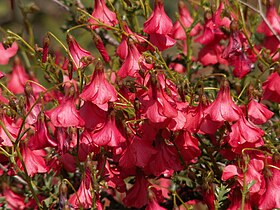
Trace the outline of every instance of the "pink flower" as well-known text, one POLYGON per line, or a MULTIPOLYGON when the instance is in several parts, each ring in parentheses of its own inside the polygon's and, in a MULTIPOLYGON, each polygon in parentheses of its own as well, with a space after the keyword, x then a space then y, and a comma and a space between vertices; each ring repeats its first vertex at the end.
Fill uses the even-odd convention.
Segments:
POLYGON ((112 116, 109 115, 107 120, 102 127, 99 128, 94 130, 91 134, 92 139, 94 143, 95 144, 99 146, 109 146, 113 147, 120 146, 118 145, 122 142, 125 142, 126 140, 119 130, 116 125, 115 118, 116 117, 112 116))
POLYGON ((227 137, 225 138, 227 139, 229 144, 233 147, 233 151, 237 153, 239 153, 245 148, 255 148, 260 146, 264 144, 262 137, 264 135, 264 131, 257 127, 256 127, 246 120, 244 116, 242 115, 238 121, 234 124, 231 127, 231 131, 227 137))
MULTIPOLYGON (((163 34, 159 34, 153 33, 155 34, 150 34, 150 38, 149 41, 154 45, 161 51, 162 51, 169 48, 173 46, 176 42, 171 36, 163 34)), ((152 50, 155 50, 151 47, 148 47, 152 50)))
POLYGON ((43 149, 47 147, 56 147, 57 145, 51 137, 48 130, 45 120, 45 116, 41 116, 37 121, 35 124, 34 133, 35 134, 31 136, 29 141, 28 143, 28 147, 32 150, 36 150, 43 149))
POLYGON ((144 176, 144 175, 140 174, 142 175, 137 175, 135 179, 136 179, 134 184, 132 188, 128 190, 128 191, 125 198, 123 200, 124 205, 127 207, 131 207, 140 208, 147 204, 148 202, 148 188, 150 184, 144 176))
MULTIPOLYGON (((259 209, 264 210, 269 209, 280 208, 280 178, 279 180, 280 173, 279 169, 277 169, 270 167, 272 168, 266 169, 269 170, 269 174, 267 178, 266 176, 266 191, 261 197, 259 203, 259 209)), ((279 167, 279 164, 277 164, 277 167, 279 167)))
MULTIPOLYGON (((271 27, 272 27, 277 34, 280 34, 280 17, 274 4, 273 5, 273 1, 269 0, 271 1, 267 1, 267 7, 266 14, 266 18, 271 27)), ((257 28, 257 32, 260 33, 264 34, 266 36, 272 36, 274 35, 267 25, 264 20, 263 20, 259 26, 257 28)))
POLYGON ((103 42, 101 38, 98 34, 94 33, 93 40, 96 46, 96 47, 101 55, 105 62, 108 63, 110 60, 110 58, 105 47, 103 42))
MULTIPOLYGON (((117 17, 116 19, 116 14, 107 8, 107 7, 104 0, 95 0, 94 7, 94 9, 92 13, 92 16, 97 19, 101 22, 107 25, 112 26, 116 25, 118 22, 117 17)), ((92 24, 91 28, 94 29, 98 28, 99 26, 98 22, 95 20, 91 18, 89 20, 90 25, 91 24, 92 24)))
MULTIPOLYGON (((4 183, 3 184, 3 188, 2 195, 4 196, 0 196, 0 198, 4 198, 5 199, 4 203, 7 203, 7 208, 11 209, 12 210, 22 210, 26 208, 26 205, 24 201, 24 197, 20 195, 15 193, 4 183)), ((1 204, 0 206, 1 208, 1 204)))
POLYGON ((76 108, 75 99, 73 96, 69 97, 65 96, 60 104, 55 108, 46 112, 46 114, 50 119, 54 126, 59 127, 72 127, 70 126, 76 127, 80 127, 84 126, 85 122, 84 121, 80 116, 79 112, 76 108))
POLYGON ((14 56, 17 52, 18 48, 18 46, 16 42, 12 42, 14 43, 9 47, 5 49, 5 48, 1 42, 0 45, 0 65, 4 65, 8 64, 10 58, 14 56))
POLYGON ((69 35, 67 37, 67 41, 70 53, 73 59, 74 65, 74 70, 78 68, 83 68, 87 66, 93 59, 94 61, 94 58, 89 51, 86 50, 80 47, 80 46, 74 38, 73 36, 69 35))
POLYGON ((86 173, 85 177, 82 180, 79 188, 77 191, 77 193, 72 194, 69 199, 68 202, 75 208, 83 208, 87 209, 92 207, 92 193, 93 189, 92 188, 91 179, 89 174, 87 174, 89 172, 86 172, 86 173))
POLYGON ((117 93, 113 85, 112 85, 106 80, 104 72, 104 67, 100 62, 96 64, 95 70, 93 74, 91 82, 85 87, 80 95, 81 98, 86 101, 89 101, 96 105, 100 108, 107 112, 108 108, 108 102, 112 102, 117 101, 117 93))
POLYGON ((274 113, 269 110, 264 104, 260 103, 253 99, 249 102, 248 107, 248 116, 251 122, 252 122, 255 124, 260 125, 264 123, 274 115, 274 113))
MULTIPOLYGON (((186 40, 186 33, 182 25, 187 29, 191 26, 193 22, 193 18, 191 17, 189 12, 186 6, 182 0, 180 0, 178 4, 179 12, 179 14, 180 16, 178 21, 176 21, 171 32, 171 36, 176 39, 185 40, 186 40)), ((202 28, 202 26, 198 23, 192 28, 190 32, 190 36, 195 36, 199 33, 202 28)))
POLYGON ((171 20, 166 14, 164 10, 163 0, 156 0, 154 5, 154 9, 150 17, 145 22, 143 31, 148 34, 160 34, 165 35, 169 33, 172 29, 173 25, 171 20))
MULTIPOLYGON (((19 130, 20 128, 17 124, 16 122, 6 115, 2 113, 0 119, 1 117, 1 120, 15 142, 16 138, 17 140, 19 130)), ((0 128, 0 145, 11 147, 13 146, 13 144, 10 139, 7 135, 1 125, 0 128)))
POLYGON ((129 76, 134 77, 135 77, 139 74, 138 72, 140 69, 139 64, 139 60, 141 55, 136 47, 133 43, 130 43, 128 46, 128 52, 123 64, 117 73, 118 76, 122 78, 129 76))
POLYGON ((265 100, 269 100, 275 102, 280 103, 280 77, 278 73, 279 72, 275 72, 271 74, 263 84, 264 93, 263 94, 263 99, 265 100))
MULTIPOLYGON (((40 173, 45 173, 49 171, 49 169, 46 165, 46 163, 44 157, 46 156, 46 152, 43 150, 32 150, 28 148, 27 144, 23 143, 22 145, 21 143, 21 151, 23 160, 29 176, 33 177, 35 174, 40 173)), ((20 161, 18 159, 17 164, 23 171, 23 167, 20 161)))
POLYGON ((13 69, 11 75, 10 74, 10 79, 7 85, 8 89, 14 93, 17 94, 23 93, 24 92, 24 88, 25 84, 30 78, 28 74, 26 73, 24 68, 19 58, 17 56, 14 61, 13 69))
POLYGON ((231 122, 235 121, 239 119, 241 114, 242 113, 240 108, 232 101, 230 94, 230 89, 228 81, 224 80, 226 81, 223 81, 220 87, 220 91, 219 91, 216 99, 206 108, 204 112, 205 116, 209 116, 212 121, 221 122, 222 122, 226 121, 231 122))

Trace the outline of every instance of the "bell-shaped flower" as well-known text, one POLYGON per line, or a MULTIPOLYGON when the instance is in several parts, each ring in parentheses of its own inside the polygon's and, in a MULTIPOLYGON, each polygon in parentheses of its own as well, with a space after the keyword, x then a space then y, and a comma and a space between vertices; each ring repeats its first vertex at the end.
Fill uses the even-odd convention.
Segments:
MULTIPOLYGON (((179 20, 177 20, 174 24, 173 28, 171 32, 171 36, 176 39, 182 40, 186 40, 186 34, 185 29, 186 29, 190 28, 193 23, 193 18, 191 17, 186 5, 185 4, 182 0, 180 0, 178 4, 179 12, 179 20), (184 25, 184 29, 183 27, 184 25)), ((202 26, 198 23, 192 28, 189 34, 191 36, 195 36, 199 33, 202 28, 202 26)))
POLYGON ((98 145, 99 146, 108 146, 115 147, 119 146, 119 144, 126 141, 125 137, 123 136, 117 127, 116 124, 115 115, 114 117, 112 113, 107 116, 107 119, 103 126, 95 130, 91 133, 91 136, 93 140, 94 144, 98 145))
POLYGON ((10 78, 7 85, 8 89, 15 94, 20 94, 24 92, 24 88, 27 81, 28 80, 30 79, 29 75, 27 74, 19 58, 17 56, 14 61, 14 63, 11 75, 9 75, 10 78))
POLYGON ((219 42, 221 41, 217 40, 213 40, 213 41, 206 45, 199 51, 198 56, 198 61, 204 66, 212 65, 217 64, 228 64, 227 60, 222 57, 223 49, 219 42))
POLYGON ((30 138, 28 142, 28 147, 32 150, 36 150, 43 149, 47 147, 56 147, 57 145, 50 135, 45 121, 45 116, 40 116, 36 123, 35 124, 34 133, 30 138))
MULTIPOLYGON (((43 150, 32 150, 24 143, 22 143, 21 146, 21 152, 23 161, 27 170, 29 176, 33 177, 35 174, 40 173, 45 173, 49 171, 49 169, 46 164, 46 162, 44 158, 46 156, 46 152, 43 150)), ((23 167, 20 160, 19 161, 18 159, 17 164, 22 171, 23 169, 23 167)))
MULTIPOLYGON (((176 42, 171 36, 163 34, 159 34, 153 33, 155 34, 150 34, 150 38, 149 41, 154 45, 161 51, 162 51, 169 48, 173 46, 176 42)), ((152 47, 149 47, 149 49, 154 50, 152 47)))
POLYGON ((275 72, 271 74, 263 84, 262 86, 264 91, 263 95, 263 99, 265 100, 269 100, 275 102, 280 103, 280 77, 278 73, 279 72, 275 72))
POLYGON ((220 3, 219 7, 216 12, 212 15, 208 11, 205 15, 204 31, 202 35, 195 39, 195 41, 200 43, 206 45, 213 41, 217 41, 221 40, 225 36, 221 30, 220 27, 224 27, 229 28, 230 22, 230 20, 226 17, 222 17, 221 14, 224 9, 224 4, 222 3, 220 3))
MULTIPOLYGON (((266 190, 264 194, 261 197, 259 201, 259 205, 258 208, 262 210, 280 208, 280 178, 279 180, 280 173, 279 169, 277 169, 272 167, 265 170, 269 170, 269 172, 266 178, 266 190)), ((280 165, 278 164, 275 165, 279 168, 280 165)))
POLYGON ((256 158, 251 158, 248 163, 247 166, 247 170, 244 176, 244 174, 241 168, 235 165, 228 165, 223 169, 223 173, 221 178, 223 181, 227 180, 236 176, 238 181, 239 185, 243 187, 245 181, 247 187, 251 182, 255 182, 249 190, 250 193, 258 193, 262 194, 263 188, 264 178, 263 174, 264 164, 263 160, 260 160, 256 158))
POLYGON ((106 80, 104 72, 104 66, 99 61, 96 65, 95 70, 93 74, 91 82, 85 87, 80 95, 81 98, 86 101, 89 101, 96 105, 105 111, 109 110, 108 109, 108 102, 113 102, 117 101, 117 93, 113 85, 112 85, 106 80))
POLYGON ((76 97, 70 96, 65 96, 59 105, 51 110, 47 111, 46 114, 50 119, 52 123, 55 127, 80 127, 84 126, 85 122, 84 121, 81 117, 78 110, 76 109, 75 98, 76 97))
MULTIPOLYGON (((86 161, 87 158, 90 153, 93 152, 96 154, 99 153, 99 147, 96 145, 95 145, 93 140, 90 134, 87 130, 84 130, 80 137, 79 146, 78 155, 79 161, 83 162, 86 161)), ((89 118, 91 118, 90 116, 89 118)))
POLYGON ((139 174, 141 175, 137 175, 135 179, 136 179, 134 184, 132 188, 130 188, 126 194, 126 196, 123 200, 124 205, 127 207, 131 207, 140 208, 147 204, 148 202, 148 188, 150 185, 150 184, 147 180, 143 174, 139 174))
POLYGON ((247 106, 248 112, 248 117, 252 123, 253 122, 255 124, 260 125, 264 123, 274 115, 274 113, 267 108, 264 104, 260 103, 259 104, 256 100, 252 99, 248 104, 248 108, 247 106))
POLYGON ((8 64, 10 58, 14 56, 17 52, 18 50, 18 46, 16 42, 13 42, 11 46, 7 48, 4 47, 2 43, 0 43, 0 65, 4 65, 8 64))
POLYGON ((217 98, 205 109, 204 114, 205 116, 209 116, 212 121, 221 122, 227 121, 230 122, 237 121, 242 113, 240 108, 233 102, 230 95, 230 91, 229 82, 225 80, 221 83, 220 90, 218 93, 217 98))
POLYGON ((154 9, 150 17, 145 22, 143 31, 148 34, 161 34, 165 35, 169 33, 172 29, 173 25, 171 20, 166 14, 164 10, 163 0, 155 0, 154 9))
POLYGON ((255 148, 263 145, 264 143, 262 136, 264 135, 264 131, 257 127, 256 127, 248 121, 246 120, 245 116, 242 115, 238 121, 234 124, 231 127, 231 131, 226 138, 227 141, 230 145, 235 153, 241 153, 242 149, 247 148, 255 148))
POLYGON ((95 0, 94 3, 94 9, 92 13, 92 15, 95 19, 92 18, 90 18, 88 22, 93 25, 90 26, 92 27, 90 28, 95 29, 99 27, 99 25, 98 21, 94 20, 96 19, 98 20, 104 24, 108 25, 109 26, 113 26, 117 24, 118 22, 117 17, 116 19, 116 14, 110 10, 108 8, 105 3, 105 0, 95 0))
POLYGON ((80 185, 78 191, 77 189, 77 193, 72 194, 69 199, 68 202, 76 209, 82 208, 84 209, 88 209, 93 207, 92 204, 92 198, 93 188, 91 182, 90 174, 89 171, 86 171, 86 173, 83 178, 80 185))
POLYGON ((271 30, 268 26, 267 24, 269 24, 271 28, 275 31, 275 33, 279 35, 280 33, 280 17, 274 4, 274 1, 270 0, 268 0, 267 3, 266 14, 266 18, 267 22, 263 20, 259 26, 257 28, 257 32, 265 35, 266 36, 274 36, 273 32, 271 30))
POLYGON ((156 153, 157 151, 155 150, 150 142, 142 138, 142 140, 140 137, 134 136, 131 140, 130 144, 127 147, 123 152, 119 162, 120 167, 125 168, 131 168, 136 166, 140 168, 144 168, 145 166, 149 164, 149 161, 152 155, 156 153))
POLYGON ((81 118, 85 121, 85 128, 89 129, 87 130, 92 130, 97 129, 102 126, 106 121, 106 112, 102 109, 101 109, 96 105, 88 101, 85 101, 81 107, 80 110, 80 114, 81 118))
POLYGON ((69 51, 73 60, 74 64, 74 70, 78 68, 83 68, 90 64, 94 59, 90 52, 82 48, 77 42, 72 35, 67 35, 67 40, 69 51))
POLYGON ((125 58, 124 62, 121 67, 117 73, 117 74, 119 77, 124 78, 128 76, 132 77, 136 77, 139 73, 137 72, 140 70, 139 61, 141 55, 136 47, 133 43, 129 43, 128 48, 128 53, 126 58, 125 58))

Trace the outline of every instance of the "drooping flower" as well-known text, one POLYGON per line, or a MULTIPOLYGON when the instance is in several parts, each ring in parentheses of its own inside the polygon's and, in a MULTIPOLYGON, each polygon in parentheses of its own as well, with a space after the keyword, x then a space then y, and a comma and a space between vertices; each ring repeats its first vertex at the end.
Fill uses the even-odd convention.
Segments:
POLYGON ((256 100, 252 99, 248 104, 248 116, 251 122, 252 122, 255 124, 260 125, 264 123, 274 115, 274 113, 267 108, 264 104, 260 103, 259 104, 256 100))
MULTIPOLYGON (((277 169, 272 167, 266 170, 269 170, 269 175, 267 175, 266 180, 266 190, 264 194, 261 197, 259 201, 259 205, 258 208, 262 210, 271 209, 280 208, 280 181, 279 177, 280 175, 280 171, 277 169)), ((276 167, 279 167, 279 164, 276 164, 276 167)))
POLYGON ((150 42, 156 46, 161 51, 166 49, 174 45, 176 42, 173 38, 169 36, 170 31, 171 32, 173 25, 171 20, 166 14, 164 10, 163 0, 156 0, 155 3, 154 9, 150 17, 145 22, 143 31, 148 34, 150 35, 150 42))
POLYGON ((119 144, 126 141, 125 137, 123 136, 119 130, 116 125, 115 116, 112 115, 114 114, 109 114, 109 116, 107 116, 107 119, 103 126, 99 128, 94 130, 91 134, 92 139, 94 143, 95 144, 99 146, 109 146, 114 147, 119 146, 119 144))
POLYGON ((231 127, 231 131, 227 137, 226 138, 226 139, 231 146, 233 151, 236 153, 241 153, 242 149, 247 148, 255 148, 263 145, 264 143, 262 136, 264 135, 264 131, 257 127, 256 127, 246 120, 245 116, 242 115, 238 121, 234 124, 231 127))
MULTIPOLYGON (((185 28, 187 29, 191 26, 193 22, 193 18, 191 17, 189 12, 185 4, 182 0, 180 0, 178 4, 179 12, 179 20, 177 20, 174 24, 173 28, 171 32, 171 36, 176 39, 185 40, 186 38, 186 33, 184 29, 185 28), (184 28, 183 27, 184 25, 184 28)), ((190 32, 190 36, 195 36, 199 33, 202 28, 202 26, 198 23, 192 28, 190 32)))
MULTIPOLYGON (((23 143, 21 145, 21 150, 22 158, 23 160, 29 176, 33 177, 35 174, 40 173, 45 173, 49 171, 49 169, 46 164, 44 157, 46 156, 46 152, 43 150, 32 150, 29 148, 28 148, 27 144, 23 143)), ((20 160, 19 161, 18 159, 17 164, 22 171, 23 169, 23 167, 20 160)))
MULTIPOLYGON (((10 137, 12 137, 14 141, 15 140, 17 139, 18 133, 20 128, 18 124, 12 119, 5 114, 3 113, 1 113, 0 118, 3 124, 7 130, 10 134, 10 137)), ((0 128, 0 145, 11 147, 13 146, 13 144, 11 140, 6 133, 2 127, 1 125, 0 128)))
POLYGON ((96 65, 95 70, 93 74, 91 82, 85 87, 80 95, 81 98, 86 101, 89 101, 96 105, 100 108, 107 112, 108 109, 108 102, 112 102, 117 101, 117 93, 113 85, 112 85, 106 80, 104 72, 104 67, 100 61, 96 65))
POLYGON ((263 97, 264 100, 269 100, 275 102, 280 103, 280 77, 278 73, 279 72, 273 72, 262 85, 264 90, 263 97))
POLYGON ((138 71, 140 70, 139 61, 141 55, 136 47, 133 43, 129 43, 128 46, 128 51, 127 56, 124 61, 124 62, 121 67, 117 73, 118 76, 122 78, 124 78, 128 76, 135 77, 139 74, 138 71))
POLYGON ((14 63, 11 75, 10 74, 10 79, 8 82, 7 86, 9 90, 16 94, 20 94, 24 92, 25 83, 30 79, 29 75, 26 72, 19 58, 17 56, 14 60, 14 63))
POLYGON ((280 34, 280 17, 274 4, 274 1, 272 0, 268 0, 267 3, 266 13, 266 17, 267 23, 263 20, 259 26, 257 28, 257 32, 265 35, 266 36, 272 36, 274 35, 270 28, 269 28, 267 24, 269 24, 272 29, 278 34, 280 34))
MULTIPOLYGON (((118 22, 117 17, 116 19, 116 14, 110 10, 108 8, 105 3, 105 0, 95 0, 94 5, 94 9, 92 13, 92 16, 96 19, 97 19, 101 22, 107 25, 112 26, 116 25, 118 22)), ((98 22, 92 18, 90 18, 88 22, 91 24, 91 28, 94 29, 98 28, 99 26, 98 22)))
POLYGON ((28 142, 28 147, 32 150, 36 150, 43 149, 47 147, 56 147, 57 145, 50 135, 45 121, 45 115, 41 116, 40 117, 35 124, 34 133, 35 134, 31 136, 28 142))
POLYGON ((14 56, 17 52, 18 48, 18 46, 16 42, 13 42, 11 46, 7 48, 4 47, 2 43, 0 43, 0 65, 4 65, 8 64, 10 58, 14 56))
POLYGON ((128 191, 125 198, 123 200, 124 205, 127 207, 131 207, 140 208, 147 204, 148 202, 148 188, 150 184, 147 180, 143 174, 139 174, 141 175, 137 175, 135 179, 136 179, 134 184, 132 188, 128 190, 128 191))
POLYGON ((229 28, 230 22, 229 18, 225 17, 222 17, 221 15, 224 8, 224 4, 221 2, 218 9, 217 10, 212 16, 211 13, 207 12, 205 15, 204 31, 202 35, 195 39, 195 41, 200 43, 206 45, 215 40, 216 42, 220 40, 225 36, 223 32, 221 31, 220 27, 224 27, 229 28))
POLYGON ((148 34, 161 34, 165 35, 169 33, 172 29, 173 25, 171 20, 166 14, 164 10, 163 0, 156 0, 155 3, 154 9, 150 17, 145 22, 143 31, 148 34))
POLYGON ((92 187, 90 175, 89 169, 87 169, 85 174, 82 180, 79 188, 77 191, 77 193, 72 194, 69 199, 68 202, 75 208, 83 208, 87 209, 92 207, 92 187))
POLYGON ((76 109, 75 98, 76 97, 70 96, 65 96, 59 105, 51 110, 47 111, 46 114, 50 119, 54 126, 59 127, 72 127, 70 126, 76 127, 80 127, 84 126, 85 122, 84 121, 81 117, 78 110, 76 109))
POLYGON ((237 121, 240 117, 241 113, 242 113, 240 108, 233 102, 230 95, 230 91, 229 82, 225 80, 224 80, 221 85, 216 99, 206 108, 204 112, 205 116, 209 116, 212 121, 221 122, 227 121, 230 122, 237 121))
POLYGON ((86 50, 81 47, 74 38, 73 36, 68 34, 67 39, 67 40, 69 51, 72 57, 74 64, 74 70, 78 68, 83 68, 90 64, 94 58, 89 51, 86 50))

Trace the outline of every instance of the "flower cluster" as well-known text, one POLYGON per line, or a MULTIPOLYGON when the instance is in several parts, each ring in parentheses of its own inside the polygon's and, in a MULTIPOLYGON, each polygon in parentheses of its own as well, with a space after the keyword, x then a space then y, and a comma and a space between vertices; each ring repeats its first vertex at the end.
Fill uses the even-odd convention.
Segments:
MULTIPOLYGON (((95 0, 92 13, 88 13, 80 3, 75 6, 76 24, 68 29, 63 42, 50 32, 45 37, 42 44, 33 45, 10 30, 6 31, 7 40, 0 44, 0 65, 9 66, 9 60, 13 60, 12 71, 1 74, 0 117, 0 168, 1 180, 0 207, 12 209, 121 209, 125 208, 150 209, 200 208, 207 209, 267 209, 280 208, 280 188, 279 135, 280 69, 279 61, 280 31, 280 18, 273 0, 268 0, 264 20, 253 27, 245 21, 258 12, 264 12, 245 3, 222 1, 217 6, 185 4, 183 0, 179 0, 177 20, 173 23, 166 13, 164 0, 155 0, 153 10, 143 1, 122 1, 113 3, 103 0, 95 0), (77 33, 82 28, 92 37, 91 44, 97 51, 92 51, 79 40, 77 33), (60 51, 54 51, 50 42, 55 42, 62 47, 60 51), (132 13, 139 14, 142 18, 130 17, 132 13), (246 13, 243 9, 248 7, 255 10, 246 13), (198 12, 190 13, 188 9, 193 8, 198 12), (40 73, 34 70, 39 67, 40 73)), ((64 8, 70 10, 65 3, 64 8)))

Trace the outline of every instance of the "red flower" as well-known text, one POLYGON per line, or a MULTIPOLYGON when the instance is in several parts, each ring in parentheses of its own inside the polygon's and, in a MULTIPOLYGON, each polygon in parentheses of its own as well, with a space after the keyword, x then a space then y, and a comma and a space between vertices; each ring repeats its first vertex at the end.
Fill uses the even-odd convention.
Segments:
POLYGON ((51 137, 48 131, 48 129, 45 121, 45 117, 43 116, 37 120, 36 125, 35 123, 34 135, 30 137, 30 139, 28 143, 28 147, 32 150, 36 150, 43 149, 46 147, 56 147, 57 145, 51 137))
POLYGON ((226 121, 231 122, 235 121, 239 119, 241 114, 241 110, 232 100, 230 94, 230 89, 228 81, 224 80, 222 83, 216 99, 206 108, 204 112, 205 116, 209 116, 212 121, 221 122, 222 122, 226 121))
POLYGON ((106 112, 102 109, 101 109, 96 105, 90 102, 86 101, 85 101, 81 107, 80 110, 80 114, 81 118, 85 121, 85 128, 89 129, 87 130, 92 130, 97 129, 102 126, 103 126, 106 121, 106 112))
MULTIPOLYGON (((21 152, 23 160, 29 176, 33 177, 35 174, 40 173, 45 173, 49 171, 49 169, 46 165, 46 163, 44 157, 46 156, 46 152, 43 150, 32 150, 28 148, 27 144, 23 144, 25 143, 21 144, 21 152)), ((23 171, 23 167, 20 161, 18 159, 17 164, 23 171)))
POLYGON ((271 74, 263 84, 264 93, 263 94, 263 99, 265 100, 269 100, 275 102, 280 103, 280 77, 278 73, 276 72, 275 72, 271 74))
POLYGON ((224 8, 224 4, 222 3, 220 3, 220 5, 216 12, 212 15, 210 13, 206 13, 205 17, 204 30, 203 34, 197 38, 196 37, 195 41, 206 45, 213 41, 213 40, 217 42, 223 38, 224 36, 223 32, 221 31, 220 27, 224 27, 229 28, 230 22, 230 20, 226 17, 222 17, 221 15, 222 11, 224 8))
MULTIPOLYGON (((16 122, 15 122, 9 117, 3 114, 1 114, 1 120, 13 139, 15 141, 18 136, 18 133, 20 128, 17 124, 16 122)), ((0 128, 0 145, 11 147, 13 146, 13 144, 2 127, 1 125, 0 128)))
POLYGON ((141 55, 136 47, 133 43, 129 43, 128 48, 128 53, 121 67, 117 73, 118 76, 122 78, 129 76, 134 77, 135 77, 138 75, 138 71, 140 70, 139 64, 139 60, 141 55))
POLYGON ((17 56, 14 61, 13 69, 11 75, 10 74, 10 79, 7 85, 8 89, 14 93, 15 94, 20 94, 24 92, 25 83, 30 79, 29 75, 26 73, 24 68, 19 58, 17 56))
MULTIPOLYGON (((116 25, 118 22, 117 17, 116 19, 116 14, 107 8, 107 7, 104 0, 95 0, 94 7, 94 9, 92 13, 92 16, 97 19, 101 22, 107 25, 112 26, 116 25)), ((95 29, 99 27, 99 25, 97 21, 91 18, 90 17, 89 22, 91 25, 92 23, 91 28, 94 29, 95 29)))
POLYGON ((50 119, 54 126, 59 127, 72 127, 70 126, 76 127, 80 127, 84 126, 85 122, 84 121, 80 116, 79 112, 76 108, 75 99, 73 96, 69 97, 65 96, 60 104, 60 105, 53 109, 46 112, 46 114, 50 119))
POLYGON ((123 200, 124 205, 127 207, 131 207, 140 208, 147 204, 148 202, 148 188, 150 184, 144 176, 145 175, 137 175, 135 179, 136 179, 134 184, 132 188, 128 190, 128 191, 125 198, 123 200))
POLYGON ((150 17, 145 22, 143 31, 148 34, 161 34, 165 35, 169 33, 172 29, 173 25, 171 20, 166 14, 164 10, 163 1, 164 0, 156 0, 155 2, 154 9, 150 17))
MULTIPOLYGON (((186 33, 184 29, 185 28, 187 29, 191 26, 193 22, 193 18, 191 17, 189 12, 186 6, 182 0, 180 0, 178 4, 179 12, 179 16, 180 14, 179 20, 175 22, 173 28, 171 32, 173 38, 183 40, 187 39, 186 38, 186 33), (184 28, 182 27, 183 24, 184 28)), ((192 28, 190 32, 190 36, 195 36, 199 33, 202 28, 202 26, 198 23, 192 28)))
POLYGON ((125 142, 126 140, 123 136, 119 130, 116 125, 115 118, 112 113, 111 115, 110 113, 107 120, 102 127, 99 128, 94 130, 91 134, 92 139, 95 144, 99 146, 109 146, 113 147, 120 146, 118 145, 122 142, 125 142))
POLYGON ((248 107, 248 116, 251 122, 252 122, 255 124, 260 125, 264 123, 274 115, 274 113, 269 110, 266 106, 261 103, 259 103, 255 100, 253 99, 249 102, 248 107))
POLYGON ((120 167, 125 168, 131 168, 136 166, 142 168, 143 168, 148 164, 151 157, 151 156, 157 152, 153 147, 150 141, 148 141, 142 138, 142 139, 136 136, 134 136, 131 140, 130 144, 128 146, 124 151, 119 161, 119 163, 120 167))
MULTIPOLYGON (((270 174, 266 179, 266 191, 261 197, 259 203, 259 209, 263 210, 270 209, 280 208, 280 181, 279 176, 280 178, 280 173, 279 169, 276 169, 271 167, 271 168, 268 169, 270 174)), ((278 166, 276 167, 279 167, 279 163, 278 166)))
POLYGON ((254 126, 249 122, 247 121, 243 115, 242 115, 238 121, 234 124, 231 127, 231 131, 229 134, 226 138, 227 139, 229 144, 233 147, 233 151, 237 153, 239 153, 245 148, 253 148, 258 147, 264 144, 262 137, 264 135, 264 131, 259 128, 254 126))
POLYGON ((106 80, 104 72, 104 66, 99 61, 96 65, 95 70, 93 74, 91 82, 84 88, 82 93, 80 95, 81 98, 86 101, 89 101, 96 105, 100 108, 107 112, 108 108, 108 102, 113 102, 117 100, 117 93, 113 85, 112 85, 106 80))
POLYGON ((94 57, 92 56, 90 52, 80 47, 80 46, 74 38, 73 36, 69 35, 67 37, 67 41, 70 53, 73 59, 74 65, 74 69, 81 68, 83 68, 87 66, 93 59, 94 61, 94 57))
MULTIPOLYGON (((81 162, 82 162, 86 161, 88 154, 90 154, 92 152, 96 153, 95 154, 99 153, 99 147, 96 145, 95 145, 93 140, 89 132, 85 130, 84 130, 80 138, 79 144, 78 157, 81 162)), ((90 116, 89 118, 91 118, 90 116)))
POLYGON ((222 56, 223 49, 221 45, 218 43, 220 42, 219 40, 215 41, 215 40, 206 45, 199 51, 198 56, 198 61, 204 66, 220 63, 221 64, 227 64, 228 62, 222 56))
MULTIPOLYGON (((273 5, 273 1, 269 0, 271 1, 267 1, 266 20, 267 18, 268 23, 274 30, 277 34, 280 34, 280 17, 274 4, 273 5)), ((266 36, 272 36, 274 35, 267 25, 267 23, 263 20, 259 26, 257 28, 257 32, 260 33, 264 34, 266 36)))
MULTIPOLYGON (((6 207, 12 210, 22 210, 26 208, 26 205, 24 201, 25 198, 22 196, 13 192, 8 186, 7 187, 5 183, 6 182, 2 183, 4 188, 2 193, 3 197, 1 196, 0 195, 1 200, 3 198, 5 199, 4 204, 6 201, 7 205, 6 207)), ((1 208, 1 204, 0 206, 1 208)))
POLYGON ((98 34, 94 33, 93 39, 96 46, 96 47, 101 55, 105 62, 108 63, 110 60, 110 58, 107 52, 103 42, 101 38, 98 34))
POLYGON ((10 46, 11 47, 5 48, 1 42, 0 44, 0 65, 4 65, 8 64, 10 58, 14 56, 17 52, 18 48, 18 46, 16 42, 12 42, 14 43, 10 46))
POLYGON ((154 9, 151 15, 148 20, 144 23, 144 27, 143 31, 148 34, 150 35, 150 42, 157 47, 161 51, 166 49, 172 46, 176 43, 176 41, 168 35, 171 31, 173 26, 171 19, 167 16, 164 10, 163 1, 164 0, 156 0, 155 3, 154 9))
POLYGON ((72 194, 69 199, 68 202, 75 208, 83 208, 87 209, 92 207, 92 190, 93 192, 90 175, 88 171, 87 171, 81 182, 79 189, 78 188, 77 193, 72 194))

